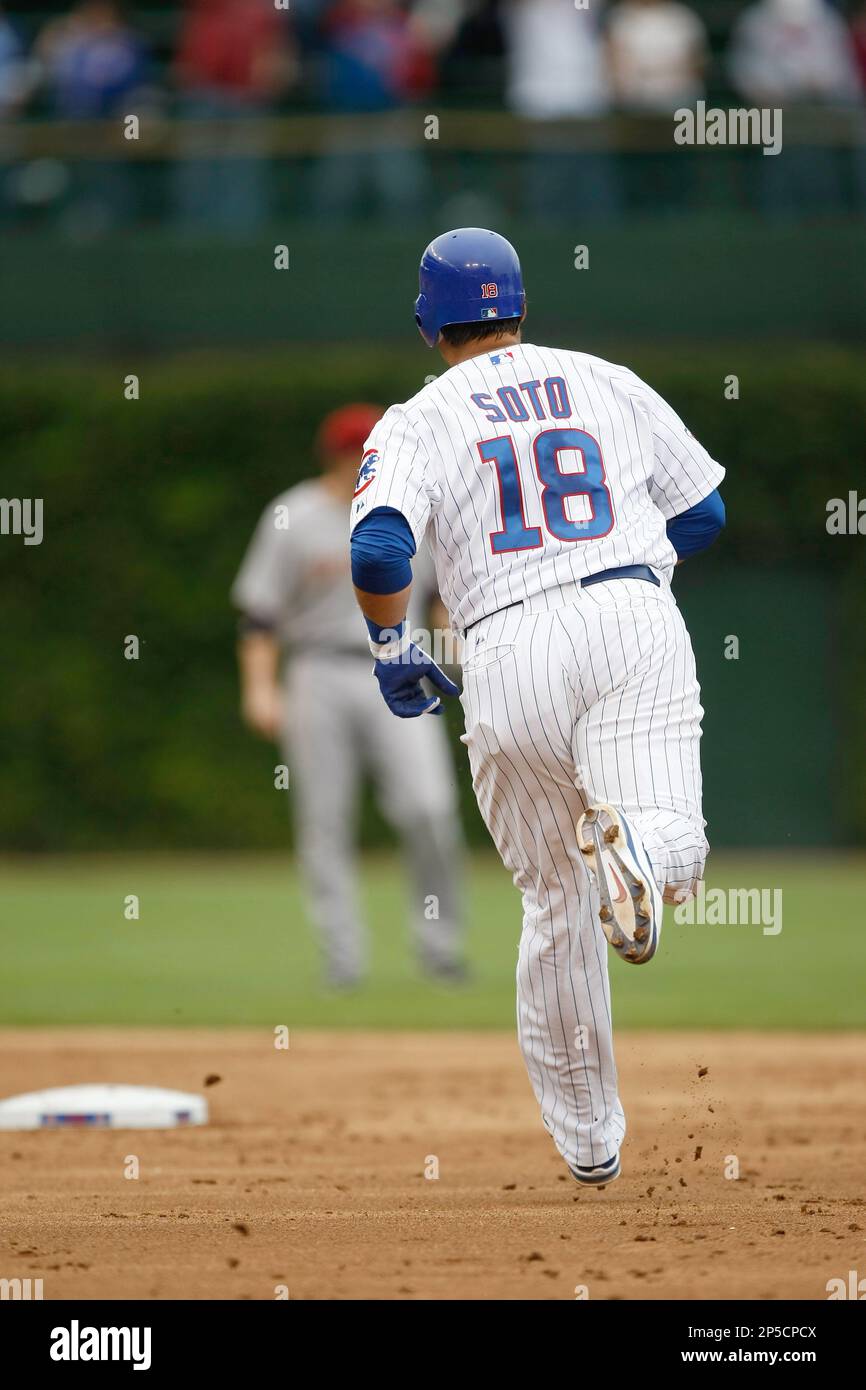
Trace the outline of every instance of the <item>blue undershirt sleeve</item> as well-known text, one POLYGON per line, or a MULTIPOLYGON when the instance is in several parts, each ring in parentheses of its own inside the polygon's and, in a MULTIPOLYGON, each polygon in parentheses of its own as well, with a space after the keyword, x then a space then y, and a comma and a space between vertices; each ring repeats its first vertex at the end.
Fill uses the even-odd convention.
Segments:
POLYGON ((358 589, 371 594, 391 594, 406 588, 412 581, 411 557, 416 553, 415 539, 406 517, 398 510, 387 506, 375 509, 356 526, 351 536, 351 566, 353 582, 358 589))
POLYGON ((725 524, 725 507, 717 488, 694 506, 667 522, 667 536, 676 551, 679 560, 707 548, 715 539, 725 524))

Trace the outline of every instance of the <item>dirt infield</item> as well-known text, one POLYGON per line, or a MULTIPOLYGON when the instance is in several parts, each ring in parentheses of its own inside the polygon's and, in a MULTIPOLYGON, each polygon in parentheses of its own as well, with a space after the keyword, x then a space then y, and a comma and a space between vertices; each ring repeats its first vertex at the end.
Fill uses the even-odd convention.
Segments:
POLYGON ((45 1298, 171 1298, 274 1299, 283 1285, 291 1299, 573 1299, 579 1285, 594 1299, 680 1298, 826 1299, 828 1279, 866 1271, 866 1099, 865 1038, 857 1035, 627 1034, 618 1041, 621 1084, 630 1124, 622 1179, 602 1192, 575 1190, 541 1124, 513 1037, 496 1034, 293 1033, 288 1051, 276 1050, 267 1032, 74 1031, 0 1033, 0 1094, 93 1080, 157 1084, 201 1091, 208 1076, 213 1122, 205 1129, 158 1133, 89 1131, 0 1134, 0 1278, 43 1278, 45 1298), (129 1155, 139 1158, 139 1179, 123 1177, 129 1155), (724 1176, 732 1154, 740 1164, 738 1180, 724 1176))

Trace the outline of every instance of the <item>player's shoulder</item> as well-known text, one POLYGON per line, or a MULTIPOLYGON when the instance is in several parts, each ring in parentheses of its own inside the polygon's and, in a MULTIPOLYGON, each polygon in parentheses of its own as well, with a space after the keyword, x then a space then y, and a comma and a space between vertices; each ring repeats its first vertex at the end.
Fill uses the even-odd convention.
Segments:
POLYGON ((612 403, 616 401, 621 409, 629 408, 651 416, 660 401, 657 394, 630 366, 609 360, 593 354, 569 349, 542 349, 542 364, 546 369, 552 364, 558 364, 559 373, 572 382, 585 387, 594 395, 600 394, 612 403))
POLYGON ((629 385, 642 386, 643 384, 635 372, 625 364, 617 363, 593 354, 571 349, 549 348, 538 346, 536 350, 551 359, 553 363, 559 363, 560 367, 579 376, 591 377, 598 381, 604 380, 629 385))
POLYGON ((437 377, 428 379, 414 395, 389 407, 373 429, 367 441, 367 447, 381 448, 388 442, 399 444, 423 434, 431 421, 443 407, 443 382, 458 368, 450 368, 437 377))
POLYGON ((445 384, 460 372, 460 364, 438 374, 428 376, 423 386, 412 396, 403 402, 392 407, 393 411, 398 412, 398 418, 404 419, 410 423, 417 423, 431 406, 434 406, 441 400, 445 384))

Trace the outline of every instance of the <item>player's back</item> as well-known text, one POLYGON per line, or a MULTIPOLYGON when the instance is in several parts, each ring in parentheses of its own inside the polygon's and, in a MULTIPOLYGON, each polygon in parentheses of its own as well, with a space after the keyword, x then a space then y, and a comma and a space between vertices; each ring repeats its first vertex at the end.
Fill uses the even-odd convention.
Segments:
POLYGON ((716 485, 722 473, 666 403, 628 369, 582 353, 520 344, 483 353, 451 368, 407 402, 388 411, 371 435, 365 458, 372 453, 374 476, 355 505, 354 519, 380 505, 402 509, 418 534, 428 525, 441 589, 455 625, 462 627, 521 598, 623 565, 646 564, 667 575, 677 559, 666 535, 666 519, 692 506, 716 485))

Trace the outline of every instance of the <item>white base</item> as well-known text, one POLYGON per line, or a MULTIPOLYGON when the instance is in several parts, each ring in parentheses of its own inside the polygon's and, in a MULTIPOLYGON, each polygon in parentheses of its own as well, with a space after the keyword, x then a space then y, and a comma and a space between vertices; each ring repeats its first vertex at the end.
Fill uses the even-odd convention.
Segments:
POLYGON ((177 1091, 145 1086, 102 1084, 87 1084, 50 1089, 21 1095, 0 1101, 0 1130, 77 1129, 103 1128, 122 1129, 162 1129, 206 1124, 208 1119, 208 1103, 203 1097, 177 1091))

